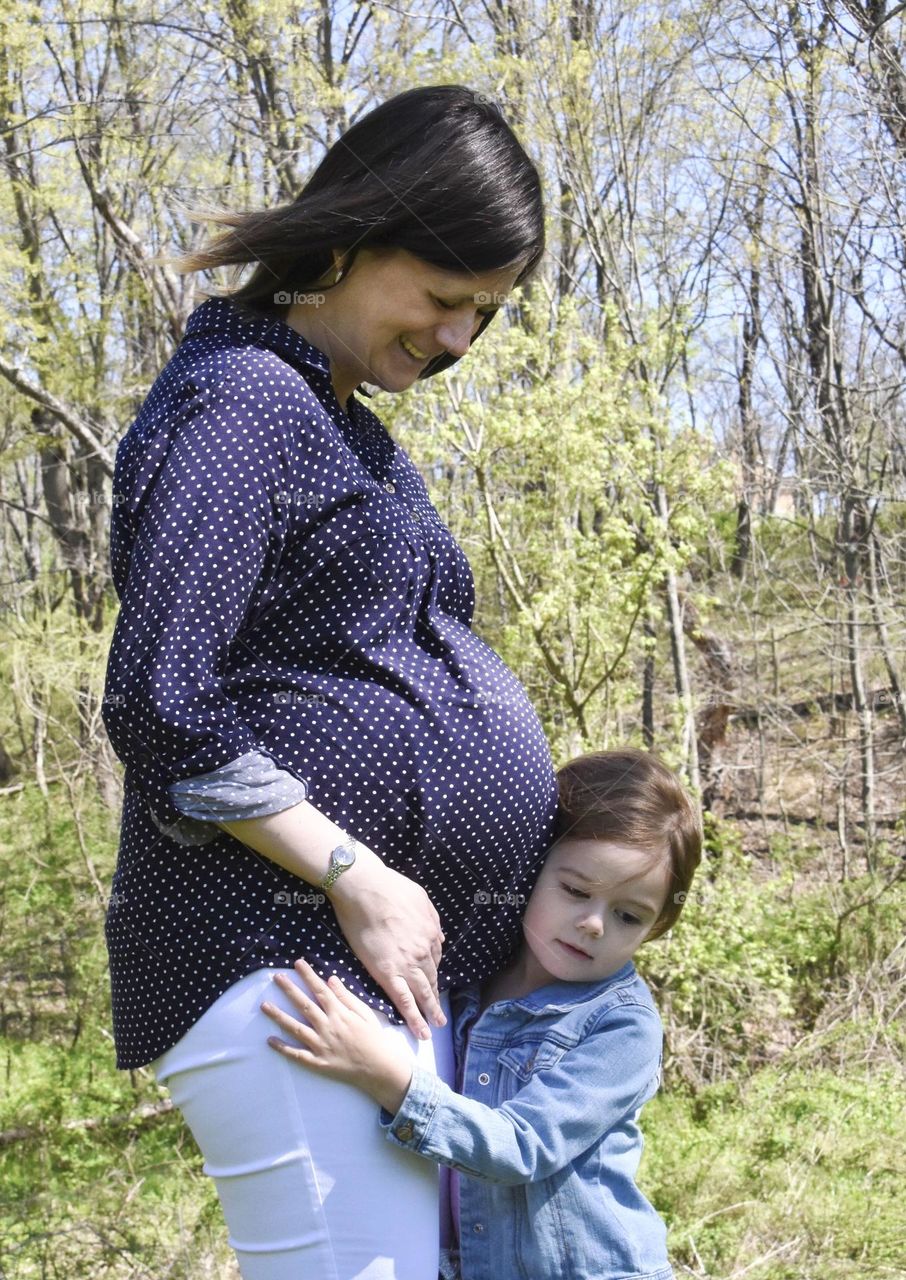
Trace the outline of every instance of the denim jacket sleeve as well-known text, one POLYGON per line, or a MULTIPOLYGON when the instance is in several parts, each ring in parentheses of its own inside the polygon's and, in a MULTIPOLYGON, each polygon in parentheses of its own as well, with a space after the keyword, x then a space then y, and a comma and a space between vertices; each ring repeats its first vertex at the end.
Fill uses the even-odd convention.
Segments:
POLYGON ((291 415, 274 413, 266 392, 239 373, 202 388, 187 380, 179 410, 160 422, 147 443, 136 480, 114 485, 118 519, 130 523, 134 543, 108 662, 103 717, 112 746, 127 769, 127 777, 146 798, 158 825, 178 823, 181 813, 168 789, 173 782, 215 770, 259 747, 254 732, 241 721, 221 685, 225 664, 284 541, 288 510, 278 495, 289 488, 295 445, 291 415))
POLYGON ((608 1010, 599 1025, 552 1066, 540 1069, 513 1097, 496 1108, 456 1093, 434 1074, 416 1064, 406 1096, 394 1117, 381 1108, 380 1121, 388 1140, 472 1176, 497 1183, 515 1185, 551 1177, 627 1118, 653 1093, 661 1055, 662 1029, 656 1012, 641 1005, 622 1004, 608 1010))

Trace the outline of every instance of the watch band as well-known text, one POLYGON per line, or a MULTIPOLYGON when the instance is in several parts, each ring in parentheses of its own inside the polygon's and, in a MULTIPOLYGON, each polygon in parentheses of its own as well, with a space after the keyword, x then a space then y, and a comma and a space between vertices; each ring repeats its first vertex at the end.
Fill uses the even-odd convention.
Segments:
POLYGON ((342 872, 354 864, 356 858, 357 842, 353 837, 347 837, 345 841, 331 850, 329 868, 317 887, 328 891, 342 872))

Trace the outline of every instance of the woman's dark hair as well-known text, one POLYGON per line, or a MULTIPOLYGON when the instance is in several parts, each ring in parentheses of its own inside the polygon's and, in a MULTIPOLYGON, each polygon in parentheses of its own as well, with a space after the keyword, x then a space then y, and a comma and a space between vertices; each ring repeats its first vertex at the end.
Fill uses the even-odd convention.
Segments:
POLYGON ((650 941, 670 929, 679 916, 701 857, 703 832, 699 807, 687 792, 677 774, 654 753, 632 748, 594 752, 572 759, 557 771, 559 798, 554 841, 565 838, 610 840, 655 854, 667 853, 672 875, 665 905, 644 941, 650 941))
MULTIPOLYGON (((479 93, 462 86, 445 84, 411 89, 394 96, 362 117, 333 144, 294 201, 265 211, 189 211, 195 217, 233 228, 198 249, 170 261, 182 273, 259 263, 243 286, 215 294, 257 313, 283 315, 288 308, 276 302, 277 294, 310 289, 333 265, 332 247, 346 250, 346 266, 358 246, 401 248, 437 267, 465 273, 489 272, 527 260, 515 283, 520 284, 534 273, 545 250, 541 178, 496 104, 479 93)), ((424 379, 451 367, 459 359, 446 351, 428 364, 419 376, 424 379)), ((475 334, 476 339, 493 317, 488 314, 475 334)))

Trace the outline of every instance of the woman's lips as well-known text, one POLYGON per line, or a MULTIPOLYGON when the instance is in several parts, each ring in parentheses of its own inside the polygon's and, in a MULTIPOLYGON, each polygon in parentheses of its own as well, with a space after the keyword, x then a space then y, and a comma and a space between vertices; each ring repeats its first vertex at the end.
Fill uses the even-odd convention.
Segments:
POLYGON ((592 958, 588 953, 558 939, 558 943, 570 953, 578 957, 590 959, 592 958))
MULTIPOLYGON (((429 358, 428 355, 416 355, 413 350, 408 350, 406 343, 401 337, 399 341, 402 349, 409 357, 411 359, 417 362, 422 363, 429 358)), ((414 347, 414 344, 408 343, 409 347, 414 347)), ((421 349, 415 348, 415 352, 421 349)))

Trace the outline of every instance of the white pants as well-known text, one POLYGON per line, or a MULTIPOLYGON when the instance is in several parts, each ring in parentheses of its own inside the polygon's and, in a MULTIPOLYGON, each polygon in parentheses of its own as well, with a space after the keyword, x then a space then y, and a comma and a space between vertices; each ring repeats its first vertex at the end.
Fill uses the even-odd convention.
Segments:
MULTIPOLYGON (((379 1105, 361 1091, 292 1062, 266 1044, 268 1034, 289 1039, 259 1008, 264 999, 300 1018, 272 977, 278 972, 289 973, 299 986, 311 993, 294 970, 261 969, 236 982, 200 1018, 180 1040, 152 1064, 158 1081, 166 1084, 204 1156, 204 1170, 215 1182, 243 1280, 438 1280, 439 1248, 449 1243, 448 1171, 389 1142, 379 1124, 379 1105)), ((454 1067, 449 1002, 446 992, 440 1000, 448 1021, 444 1028, 431 1027, 432 1040, 421 1041, 380 1014, 388 1036, 394 1036, 426 1067, 454 1085, 454 1067)))

